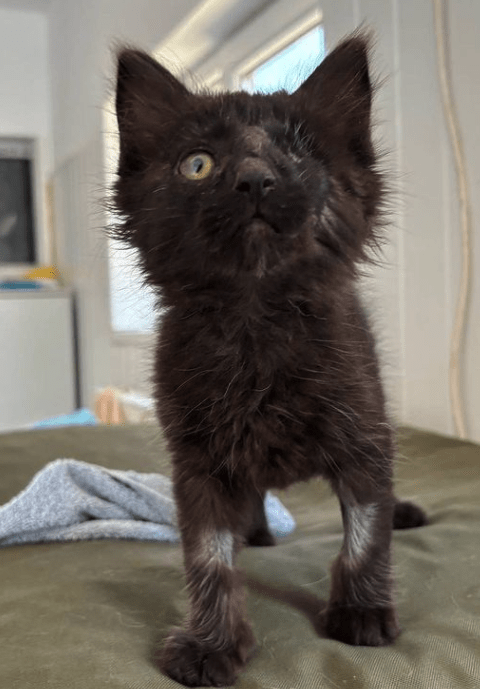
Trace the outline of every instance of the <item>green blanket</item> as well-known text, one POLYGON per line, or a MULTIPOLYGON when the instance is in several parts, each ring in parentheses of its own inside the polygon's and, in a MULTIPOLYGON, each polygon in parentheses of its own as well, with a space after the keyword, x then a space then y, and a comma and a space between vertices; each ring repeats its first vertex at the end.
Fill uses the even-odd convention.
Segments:
MULTIPOLYGON (((249 612, 258 642, 258 651, 235 686, 239 689, 387 689, 401 687, 416 689, 480 689, 480 446, 407 428, 400 433, 400 456, 397 468, 397 494, 414 499, 426 509, 432 523, 421 529, 394 533, 394 555, 399 615, 403 631, 396 643, 388 648, 350 647, 315 634, 316 615, 329 595, 329 566, 342 544, 342 525, 337 501, 321 480, 299 485, 279 495, 297 519, 297 529, 274 548, 244 549, 238 560, 247 580, 249 612)), ((47 688, 52 689, 166 689, 180 686, 159 673, 152 659, 169 627, 180 622, 187 607, 179 546, 138 542, 99 541, 91 542, 16 546, 0 549, 0 685, 1 689, 47 688)), ((151 427, 94 427, 34 431, 0 436, 1 504, 19 492, 42 466, 56 457, 70 457, 112 468, 168 473, 168 458, 158 431, 151 427)))

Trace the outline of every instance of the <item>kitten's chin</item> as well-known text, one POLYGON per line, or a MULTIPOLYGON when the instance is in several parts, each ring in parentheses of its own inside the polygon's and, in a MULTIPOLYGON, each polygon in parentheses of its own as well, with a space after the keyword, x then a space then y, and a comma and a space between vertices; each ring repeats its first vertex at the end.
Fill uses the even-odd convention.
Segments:
POLYGON ((246 226, 247 233, 257 236, 262 237, 262 236, 267 237, 271 236, 273 234, 279 234, 279 230, 273 225, 268 222, 259 216, 255 216, 246 226))
POLYGON ((278 242, 278 236, 281 232, 263 218, 255 217, 245 224, 243 232, 243 249, 242 268, 247 270, 248 273, 258 278, 263 278, 267 276, 272 269, 276 269, 281 259, 281 252, 282 242, 278 242))

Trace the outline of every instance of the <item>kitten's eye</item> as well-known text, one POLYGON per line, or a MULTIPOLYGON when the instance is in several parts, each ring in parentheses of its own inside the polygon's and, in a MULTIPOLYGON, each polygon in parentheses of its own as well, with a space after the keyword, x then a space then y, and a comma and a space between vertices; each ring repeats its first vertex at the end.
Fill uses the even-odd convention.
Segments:
POLYGON ((214 161, 211 155, 205 152, 199 152, 190 155, 181 162, 179 169, 181 174, 188 179, 193 180, 202 180, 209 176, 213 172, 214 166, 214 161))

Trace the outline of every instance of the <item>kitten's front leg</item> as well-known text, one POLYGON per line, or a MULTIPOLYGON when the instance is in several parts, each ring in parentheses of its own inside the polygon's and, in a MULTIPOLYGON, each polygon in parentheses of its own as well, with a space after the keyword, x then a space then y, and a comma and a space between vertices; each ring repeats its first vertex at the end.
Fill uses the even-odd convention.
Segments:
POLYGON ((339 491, 345 534, 342 549, 332 568, 332 589, 326 613, 326 632, 329 637, 354 645, 380 646, 392 643, 400 632, 393 600, 390 567, 390 551, 394 498, 390 491, 369 495, 368 501, 353 490, 339 491))
POLYGON ((177 681, 187 686, 221 686, 233 684, 240 670, 246 662, 254 646, 254 636, 246 619, 244 594, 238 574, 233 566, 234 556, 240 542, 239 529, 234 525, 236 512, 238 525, 242 517, 221 485, 211 479, 201 480, 190 476, 176 487, 177 510, 184 552, 187 584, 190 598, 190 610, 183 628, 174 629, 166 640, 160 662, 163 671, 177 681))
POLYGON ((255 546, 271 546, 275 545, 275 539, 269 529, 265 511, 265 492, 251 491, 248 497, 248 508, 247 506, 248 525, 246 533, 246 541, 248 545, 255 546))

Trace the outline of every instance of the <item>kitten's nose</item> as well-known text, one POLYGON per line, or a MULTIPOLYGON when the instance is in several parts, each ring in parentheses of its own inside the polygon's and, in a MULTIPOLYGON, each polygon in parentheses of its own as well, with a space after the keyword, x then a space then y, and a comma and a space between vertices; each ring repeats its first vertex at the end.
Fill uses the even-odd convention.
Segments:
POLYGON ((253 203, 258 203, 275 185, 275 179, 273 174, 267 164, 260 160, 252 158, 248 158, 240 165, 235 182, 235 189, 240 192, 248 196, 253 203))

